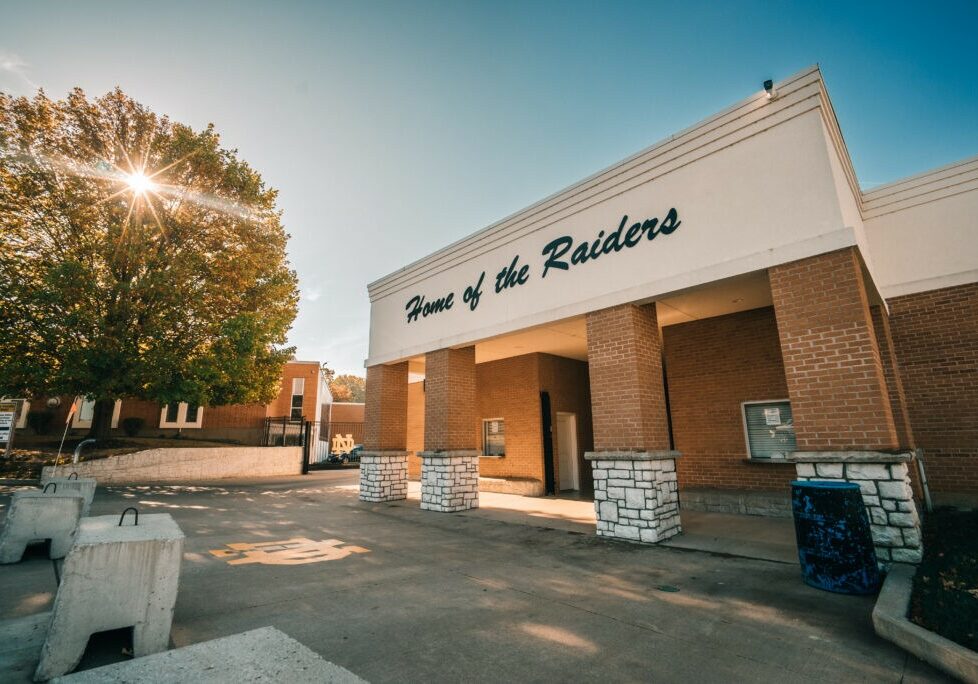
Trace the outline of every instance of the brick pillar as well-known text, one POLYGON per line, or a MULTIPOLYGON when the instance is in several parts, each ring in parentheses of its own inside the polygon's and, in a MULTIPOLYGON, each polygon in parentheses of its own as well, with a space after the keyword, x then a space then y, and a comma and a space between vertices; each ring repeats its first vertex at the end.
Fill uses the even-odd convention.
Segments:
POLYGON ((647 542, 662 541, 681 532, 675 462, 680 453, 670 450, 662 367, 661 344, 654 304, 639 306, 626 304, 587 314, 588 357, 595 451, 585 454, 592 466, 598 535, 647 542))
POLYGON ((425 364, 425 450, 420 454, 422 461, 421 486, 421 509, 450 512, 478 507, 478 462, 479 456, 477 430, 475 353, 474 346, 458 349, 443 349, 427 353, 425 364))
POLYGON ((855 248, 844 249, 770 268, 769 276, 799 451, 828 451, 893 449, 898 446, 897 433, 891 409, 881 356, 869 308, 860 258, 855 248))
POLYGON ((626 304, 587 314, 587 335, 594 451, 662 451, 670 448, 663 381, 661 344, 654 305, 637 306, 626 304))
POLYGON ((366 380, 364 448, 360 461, 360 500, 376 502, 405 499, 407 495, 407 414, 408 362, 367 367, 366 380))
POLYGON ((889 400, 900 447, 911 447, 915 446, 901 373, 894 345, 890 326, 889 317, 883 305, 872 305, 870 309, 878 346, 880 353, 889 400))

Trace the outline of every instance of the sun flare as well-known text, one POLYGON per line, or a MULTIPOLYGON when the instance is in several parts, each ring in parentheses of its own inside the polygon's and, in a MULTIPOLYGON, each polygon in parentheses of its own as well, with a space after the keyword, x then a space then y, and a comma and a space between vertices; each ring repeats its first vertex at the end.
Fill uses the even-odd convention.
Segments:
POLYGON ((135 172, 127 175, 125 180, 129 187, 134 193, 142 195, 155 189, 155 186, 151 179, 141 172, 135 172))

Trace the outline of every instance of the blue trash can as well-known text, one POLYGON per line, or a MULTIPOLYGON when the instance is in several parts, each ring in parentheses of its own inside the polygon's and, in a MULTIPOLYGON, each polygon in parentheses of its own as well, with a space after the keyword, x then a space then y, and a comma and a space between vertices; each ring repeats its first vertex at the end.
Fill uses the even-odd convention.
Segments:
POLYGON ((851 594, 871 594, 877 591, 881 581, 868 517, 859 486, 854 483, 839 481, 792 481, 791 485, 792 493, 792 506, 799 558, 803 580, 808 585, 831 592, 851 594))

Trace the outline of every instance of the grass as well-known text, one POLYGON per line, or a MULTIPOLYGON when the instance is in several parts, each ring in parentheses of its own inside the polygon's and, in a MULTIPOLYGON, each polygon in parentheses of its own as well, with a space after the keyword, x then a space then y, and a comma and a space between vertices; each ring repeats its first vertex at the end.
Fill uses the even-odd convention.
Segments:
POLYGON ((926 517, 923 532, 924 556, 915 577, 909 618, 917 624, 974 651, 978 651, 978 511, 961 511, 946 509, 936 511, 926 517))
MULTIPOLYGON (((0 451, 0 479, 14 479, 39 480, 43 466, 55 465, 61 438, 27 436, 23 437, 17 436, 10 459, 4 459, 0 451)), ((121 437, 113 437, 86 447, 82 453, 81 461, 93 460, 147 449, 227 446, 228 442, 209 441, 183 438, 121 437)), ((72 436, 65 440, 60 459, 61 465, 70 462, 75 448, 85 436, 72 436)))

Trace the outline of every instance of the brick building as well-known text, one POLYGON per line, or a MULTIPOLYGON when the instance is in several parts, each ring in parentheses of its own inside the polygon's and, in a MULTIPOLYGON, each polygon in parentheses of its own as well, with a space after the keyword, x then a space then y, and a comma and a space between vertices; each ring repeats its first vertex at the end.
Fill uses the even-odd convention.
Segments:
MULTIPOLYGON (((978 499, 978 157, 868 191, 860 189, 820 72, 811 67, 659 143, 370 285, 371 329, 367 376, 365 458, 361 476, 375 501, 400 496, 402 474, 422 480, 422 507, 446 511, 478 504, 478 487, 549 493, 578 489, 596 497, 599 533, 655 541, 677 531, 677 505, 721 506, 749 512, 783 512, 790 480, 813 476, 877 481, 866 499, 876 526, 913 547, 913 533, 897 529, 922 488, 921 460, 934 500, 978 499)), ((892 558, 920 553, 909 547, 892 558)))
MULTIPOLYGON (((223 440, 247 444, 260 444, 264 431, 265 419, 288 417, 292 420, 320 420, 322 415, 327 415, 332 401, 328 388, 322 377, 319 362, 291 361, 284 365, 279 395, 268 405, 250 404, 219 406, 197 406, 184 403, 162 406, 158 403, 135 399, 117 400, 112 419, 113 432, 122 433, 125 418, 137 418, 142 421, 139 435, 171 437, 178 433, 188 438, 223 440)), ((52 425, 61 427, 53 430, 63 429, 72 403, 72 397, 61 397, 56 406, 50 406, 43 398, 30 401, 22 411, 21 427, 27 427, 27 412, 47 412, 52 414, 52 425)), ((77 431, 87 430, 91 424, 94 401, 79 399, 79 411, 72 416, 71 429, 77 431)))

